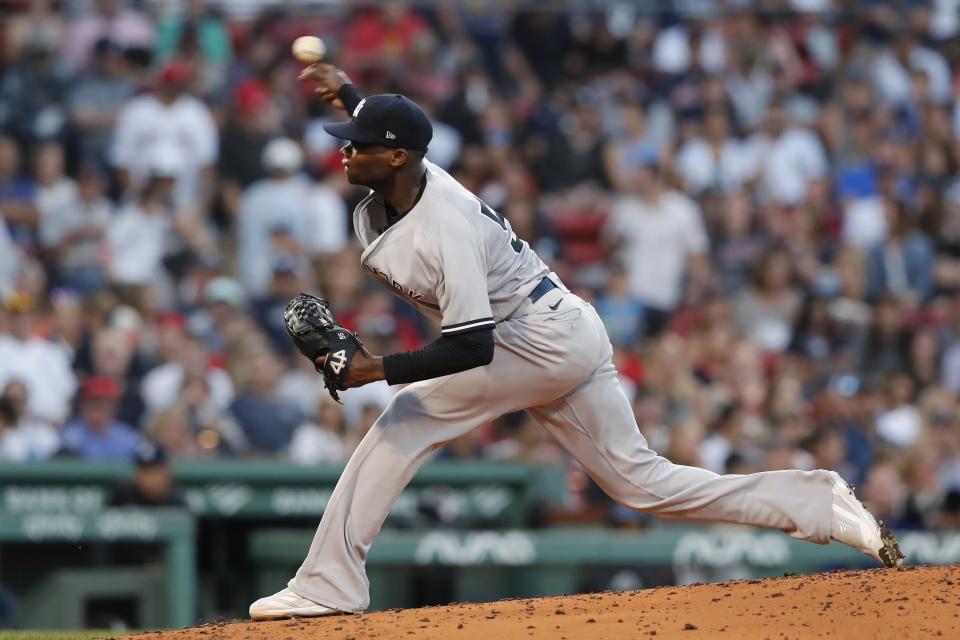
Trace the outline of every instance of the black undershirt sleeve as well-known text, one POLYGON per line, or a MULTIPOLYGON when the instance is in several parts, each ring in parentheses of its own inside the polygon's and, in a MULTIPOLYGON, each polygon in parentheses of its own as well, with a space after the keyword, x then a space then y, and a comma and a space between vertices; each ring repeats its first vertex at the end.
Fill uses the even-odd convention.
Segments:
POLYGON ((351 115, 356 107, 363 98, 363 96, 354 84, 350 84, 349 83, 341 86, 338 90, 338 97, 340 98, 344 105, 348 114, 351 115))
POLYGON ((485 327, 475 331, 459 334, 443 336, 431 343, 414 351, 384 355, 383 362, 386 381, 391 385, 435 378, 460 372, 488 364, 492 361, 494 352, 493 327, 485 327))

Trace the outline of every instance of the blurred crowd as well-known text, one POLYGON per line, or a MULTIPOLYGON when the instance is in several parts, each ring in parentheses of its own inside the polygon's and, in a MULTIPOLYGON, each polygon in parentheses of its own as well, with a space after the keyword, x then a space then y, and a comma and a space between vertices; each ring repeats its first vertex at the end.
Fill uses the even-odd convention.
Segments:
MULTIPOLYGON (((505 216, 572 289, 594 303, 608 327, 624 387, 650 445, 674 461, 729 474, 787 468, 833 468, 855 484, 876 514, 897 528, 960 527, 960 4, 953 0, 696 0, 637 3, 600 0, 538 3, 243 1, 10 0, 0 31, 0 460, 23 462, 67 455, 92 460, 134 460, 141 438, 150 438, 174 458, 268 456, 305 464, 345 460, 392 395, 384 382, 345 393, 343 407, 329 400, 310 363, 295 353, 284 334, 281 309, 299 290, 320 293, 375 354, 415 348, 437 335, 437 328, 362 276, 350 213, 364 193, 344 181, 336 142, 320 125, 346 116, 315 100, 288 48, 295 36, 316 34, 366 94, 399 90, 417 101, 433 119, 435 135, 427 155, 505 216)), ((528 415, 508 415, 451 443, 438 455, 447 458, 567 462, 577 516, 633 527, 638 517, 610 505, 528 415)))

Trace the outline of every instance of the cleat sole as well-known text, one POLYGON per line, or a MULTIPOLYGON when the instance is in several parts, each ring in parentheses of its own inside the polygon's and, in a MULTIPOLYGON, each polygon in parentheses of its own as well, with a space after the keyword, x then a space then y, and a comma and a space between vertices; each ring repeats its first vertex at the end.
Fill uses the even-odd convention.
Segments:
POLYGON ((896 567, 901 565, 905 557, 901 551, 898 543, 894 535, 881 520, 878 524, 880 529, 881 540, 884 545, 878 550, 878 554, 886 567, 891 568, 896 567))

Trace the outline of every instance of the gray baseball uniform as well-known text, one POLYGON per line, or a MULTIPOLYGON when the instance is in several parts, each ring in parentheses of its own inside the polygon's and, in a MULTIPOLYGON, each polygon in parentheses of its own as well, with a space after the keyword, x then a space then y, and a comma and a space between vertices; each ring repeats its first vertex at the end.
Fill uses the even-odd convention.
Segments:
POLYGON ((408 385, 399 391, 352 455, 332 495, 305 561, 287 587, 304 598, 344 611, 361 611, 370 604, 364 559, 394 501, 430 453, 447 442, 504 413, 525 409, 569 451, 612 498, 631 508, 677 518, 751 524, 779 529, 795 537, 823 544, 830 539, 832 512, 831 476, 825 471, 776 471, 745 475, 717 475, 707 470, 674 464, 647 448, 611 361, 612 348, 594 307, 570 292, 523 241, 516 238, 508 223, 438 167, 427 163, 427 183, 421 198, 401 220, 388 228, 383 203, 372 193, 355 210, 355 229, 364 249, 362 263, 375 277, 425 313, 440 318, 445 335, 494 324, 495 353, 490 365, 408 385), (556 285, 533 301, 529 296, 545 276, 556 285))

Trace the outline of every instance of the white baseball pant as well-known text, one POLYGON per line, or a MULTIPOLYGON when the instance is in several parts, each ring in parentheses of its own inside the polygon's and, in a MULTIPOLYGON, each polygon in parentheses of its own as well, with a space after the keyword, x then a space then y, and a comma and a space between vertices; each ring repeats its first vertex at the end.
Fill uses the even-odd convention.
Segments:
POLYGON ((611 361, 612 349, 601 321, 592 306, 562 287, 545 293, 536 303, 526 300, 512 316, 495 327, 495 355, 490 365, 439 378, 413 383, 399 391, 351 456, 326 508, 306 558, 288 588, 312 601, 347 612, 362 611, 369 605, 369 585, 364 565, 367 554, 395 500, 431 452, 449 441, 505 413, 525 409, 556 438, 614 500, 636 510, 683 519, 747 524, 778 529, 798 538, 821 544, 829 542, 832 514, 831 479, 827 471, 775 471, 744 475, 718 475, 703 469, 674 464, 647 448, 611 361))

